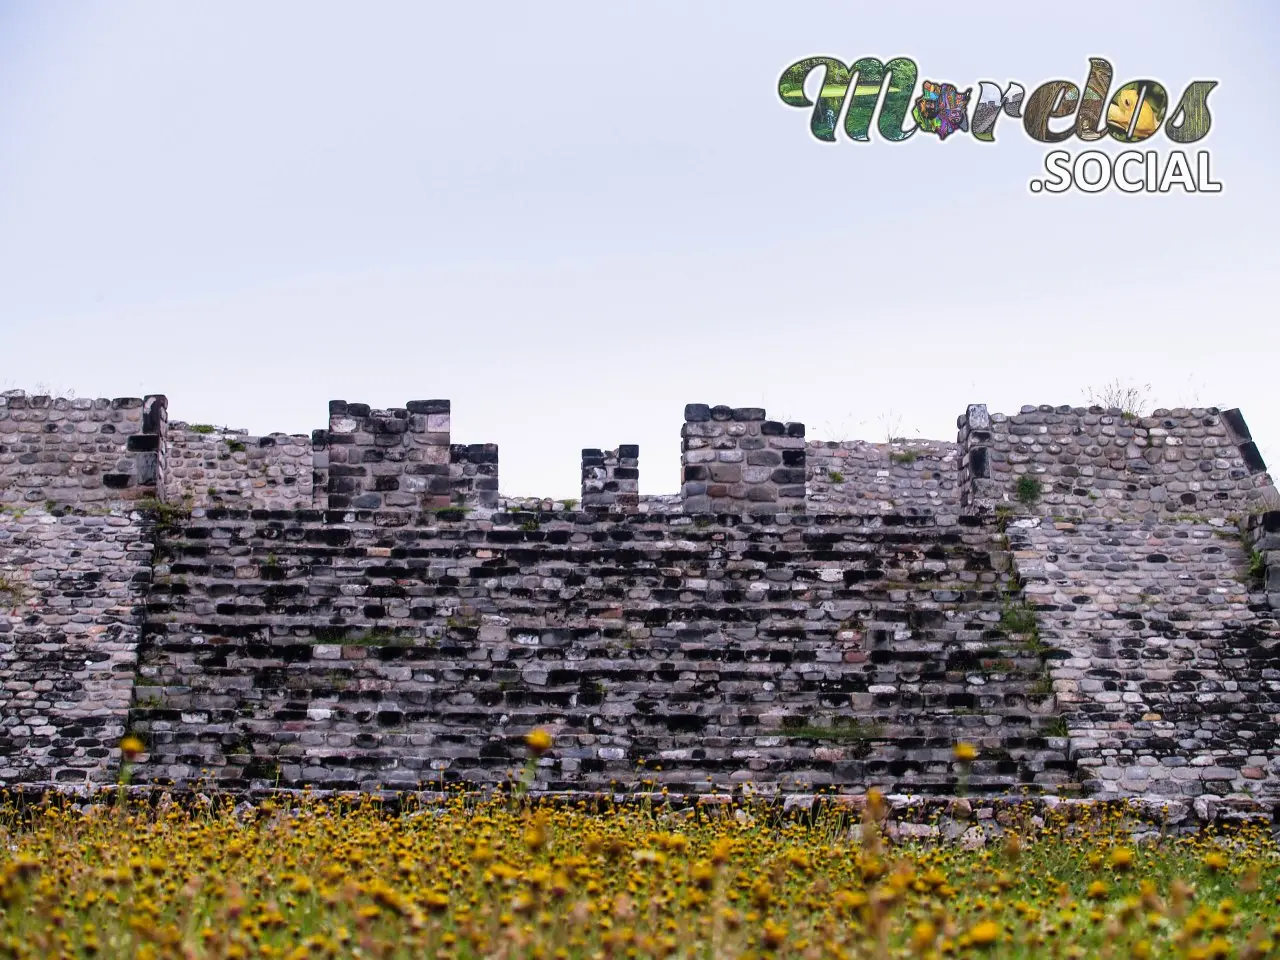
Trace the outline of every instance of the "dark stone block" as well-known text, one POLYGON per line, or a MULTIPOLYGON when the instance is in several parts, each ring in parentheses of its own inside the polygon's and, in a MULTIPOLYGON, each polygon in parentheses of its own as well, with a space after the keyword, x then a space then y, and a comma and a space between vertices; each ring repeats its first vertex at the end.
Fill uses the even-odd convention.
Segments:
POLYGON ((328 441, 328 431, 325 429, 316 429, 312 431, 311 438, 313 446, 318 447, 322 447, 326 445, 328 441))
POLYGON ((796 450, 785 450, 781 451, 783 465, 791 467, 803 467, 806 463, 806 451, 802 449, 796 450))
POLYGON ((616 467, 614 471, 615 478, 619 480, 638 480, 639 472, 637 468, 616 467))
POLYGON ((162 424, 167 417, 167 398, 163 395, 149 395, 144 398, 142 425, 143 433, 158 434, 162 424))
POLYGON ((1252 440, 1251 433, 1238 407, 1221 412, 1222 420, 1235 435, 1239 441, 1243 442, 1252 440))
POLYGON ((969 454, 969 464, 971 476, 976 479, 985 479, 990 477, 989 449, 984 447, 972 448, 969 454))
POLYGON ((362 403, 352 403, 347 405, 347 415, 351 417, 360 418, 365 418, 370 417, 371 409, 370 405, 362 403))
POLYGON ((710 474, 706 465, 685 465, 683 472, 683 482, 698 481, 705 481, 709 479, 710 474))
POLYGON ((782 462, 782 458, 779 451, 767 450, 762 450, 752 451, 746 454, 745 461, 748 466, 779 466, 782 462))
POLYGON ((733 409, 726 405, 716 405, 711 408, 711 419, 714 421, 728 421, 732 419, 733 415, 733 409))
POLYGON ((360 509, 377 509, 381 507, 382 503, 382 497, 375 493, 368 493, 351 498, 351 506, 360 509))
POLYGON ((639 446, 635 444, 623 444, 618 447, 618 457, 621 459, 638 459, 639 455, 639 446))
POLYGON ((331 400, 329 403, 329 416, 345 416, 348 411, 348 405, 346 401, 342 400, 331 400))
POLYGON ((1255 442, 1250 441, 1240 445, 1240 453, 1245 465, 1249 470, 1251 474, 1266 472, 1266 464, 1255 442))
POLYGON ((135 461, 137 474, 136 479, 137 483, 144 486, 154 486, 157 481, 159 467, 158 452, 141 453, 135 461))
POLYGON ((765 421, 761 426, 761 434, 765 436, 783 436, 786 432, 786 428, 783 423, 776 421, 765 421))
POLYGON ((793 438, 804 438, 806 434, 804 424, 796 422, 788 422, 786 425, 786 436, 793 438))
POLYGON ((732 417, 733 421, 746 422, 764 421, 766 417, 766 411, 762 408, 734 408, 732 411, 732 417))
POLYGON ((133 478, 129 474, 117 473, 103 474, 103 482, 104 486, 114 489, 123 489, 129 487, 132 483, 133 478))
POLYGON ((143 452, 158 451, 160 438, 158 434, 141 434, 128 437, 126 444, 127 450, 134 452, 143 452))
POLYGON ((435 399, 431 400, 423 400, 409 401, 406 405, 407 412, 413 414, 447 414, 451 412, 451 401, 447 399, 435 399))
POLYGON ((711 420, 711 410, 709 406, 705 404, 687 404, 684 413, 684 420, 687 422, 705 422, 711 420))

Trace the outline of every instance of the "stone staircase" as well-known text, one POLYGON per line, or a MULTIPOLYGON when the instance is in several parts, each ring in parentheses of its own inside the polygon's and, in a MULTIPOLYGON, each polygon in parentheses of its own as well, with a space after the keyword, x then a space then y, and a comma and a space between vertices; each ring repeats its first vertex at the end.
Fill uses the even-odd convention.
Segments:
POLYGON ((411 518, 372 513, 338 527, 320 513, 210 510, 164 533, 145 621, 132 726, 151 747, 136 773, 138 780, 189 782, 206 776, 236 788, 251 784, 369 789, 498 782, 519 775, 528 755, 522 737, 536 726, 553 730, 556 746, 537 766, 537 786, 557 790, 642 790, 647 781, 675 792, 713 792, 747 783, 760 792, 881 788, 912 793, 1047 791, 1071 784, 1073 769, 1048 686, 1046 652, 1037 646, 1008 574, 992 565, 993 525, 985 519, 924 516, 815 516, 762 520, 651 515, 606 519, 586 513, 502 513, 476 520, 443 512, 411 518), (971 765, 954 761, 956 741, 972 742, 980 753, 971 765))

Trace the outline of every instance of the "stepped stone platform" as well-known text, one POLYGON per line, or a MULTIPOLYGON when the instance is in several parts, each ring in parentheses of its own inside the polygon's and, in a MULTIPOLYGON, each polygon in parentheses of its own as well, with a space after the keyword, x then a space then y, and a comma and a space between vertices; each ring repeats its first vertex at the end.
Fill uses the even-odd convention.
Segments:
POLYGON ((533 790, 543 794, 651 789, 689 798, 749 789, 757 795, 859 794, 874 786, 895 796, 1057 795, 1280 798, 1280 502, 1239 412, 1212 408, 1133 415, 1099 408, 1031 407, 1007 417, 974 405, 959 419, 956 443, 812 441, 801 424, 770 421, 762 409, 690 404, 682 434, 683 488, 673 496, 640 495, 638 446, 584 447, 580 501, 501 497, 496 444, 453 444, 448 400, 417 401, 388 410, 334 400, 326 429, 264 436, 168 419, 168 399, 67 400, 10 393, 0 396, 0 784, 78 788, 115 780, 126 731, 145 741, 134 782, 250 792, 271 788, 378 791, 493 788, 522 773, 529 730, 548 728, 555 746, 533 766, 533 790), (960 741, 977 748, 972 762, 955 758, 960 741))

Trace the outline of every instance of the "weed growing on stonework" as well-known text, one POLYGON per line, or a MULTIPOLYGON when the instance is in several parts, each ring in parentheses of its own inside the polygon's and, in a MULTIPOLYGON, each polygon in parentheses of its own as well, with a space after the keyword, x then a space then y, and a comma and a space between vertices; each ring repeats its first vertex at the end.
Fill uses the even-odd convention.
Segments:
POLYGON ((1092 406, 1099 406, 1105 409, 1118 409, 1126 423, 1142 417, 1149 400, 1150 384, 1139 386, 1131 385, 1127 386, 1117 379, 1098 388, 1089 388, 1087 392, 1087 402, 1092 406))
POLYGON ((867 723, 857 718, 847 717, 835 717, 829 725, 811 724, 804 717, 784 718, 782 735, 789 738, 802 739, 815 739, 845 741, 858 741, 874 739, 882 735, 882 729, 876 725, 867 723))
POLYGON ((23 585, 3 574, 0 574, 0 606, 16 606, 22 603, 25 597, 23 585))
POLYGON ((175 531, 180 523, 189 518, 195 500, 190 496, 186 496, 179 505, 163 502, 153 497, 139 498, 134 504, 134 510, 151 515, 155 521, 155 530, 162 535, 175 531))
POLYGON ((1259 584, 1265 580, 1267 570, 1266 555, 1255 549, 1250 551, 1248 569, 1250 579, 1259 584))
POLYGON ((393 631, 382 628, 373 628, 356 634, 343 640, 342 644, 348 646, 408 646, 413 644, 412 638, 400 635, 393 631))
POLYGON ((245 444, 238 440, 228 440, 228 448, 231 453, 243 452, 247 449, 245 444))
POLYGON ((212 434, 216 428, 211 424, 192 424, 187 427, 189 431, 199 434, 212 434))
POLYGON ((1028 695, 1034 702, 1041 702, 1053 696, 1055 692, 1051 673, 1042 665, 1041 671, 1037 674, 1036 679, 1028 691, 1028 695))
POLYGON ((1015 486, 1015 495, 1019 502, 1028 507, 1032 506, 1040 500, 1042 493, 1042 485, 1039 479, 1030 475, 1025 474, 1020 476, 1015 486))
POLYGON ((830 482, 838 484, 843 483, 845 479, 845 477, 843 473, 839 471, 831 471, 828 475, 830 482))
POLYGON ((1002 611, 1000 625, 1003 630, 1009 633, 1027 635, 1034 633, 1038 629, 1034 611, 1023 602, 1016 602, 1012 600, 1007 600, 1002 611))
POLYGON ((1047 721, 1042 729, 1043 735, 1047 737, 1065 737, 1069 736, 1069 730, 1067 722, 1065 718, 1060 716, 1056 716, 1051 718, 1047 721))
POLYGON ((909 465, 915 462, 919 458, 919 454, 913 450, 905 450, 892 453, 890 457, 891 461, 897 464, 909 465))

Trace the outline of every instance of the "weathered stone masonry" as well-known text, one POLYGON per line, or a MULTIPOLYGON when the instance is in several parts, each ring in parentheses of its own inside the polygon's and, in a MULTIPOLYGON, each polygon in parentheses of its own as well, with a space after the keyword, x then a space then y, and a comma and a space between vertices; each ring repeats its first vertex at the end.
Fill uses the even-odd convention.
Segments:
POLYGON ((520 737, 535 724, 553 728, 557 746, 539 762, 539 785, 556 789, 604 789, 650 779, 679 792, 723 790, 749 780, 758 791, 860 790, 872 784, 914 794, 1018 789, 1180 796, 1244 793, 1280 796, 1279 513, 1266 512, 1276 494, 1239 411, 1173 410, 1138 418, 1096 408, 1028 407, 1009 417, 970 406, 955 442, 806 441, 804 425, 769 421, 763 409, 689 405, 682 434, 683 486, 679 497, 639 495, 637 448, 584 449, 581 505, 499 498, 497 445, 453 443, 448 401, 416 401, 387 411, 335 400, 325 429, 263 437, 169 421, 166 398, 77 401, 0 395, 0 781, 110 781, 126 728, 148 742, 138 779, 376 789, 500 781, 525 760, 520 737), (980 747, 972 769, 957 766, 950 749, 958 738, 980 747))

